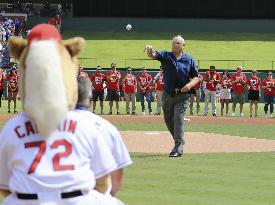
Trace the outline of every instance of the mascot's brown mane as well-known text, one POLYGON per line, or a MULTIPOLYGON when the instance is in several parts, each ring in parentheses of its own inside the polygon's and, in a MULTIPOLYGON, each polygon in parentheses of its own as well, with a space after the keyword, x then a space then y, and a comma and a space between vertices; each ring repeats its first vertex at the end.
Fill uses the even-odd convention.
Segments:
POLYGON ((68 110, 74 110, 77 100, 77 80, 78 66, 76 56, 84 47, 85 43, 83 38, 77 37, 64 41, 63 42, 59 33, 53 26, 46 24, 41 24, 34 27, 28 35, 28 40, 21 39, 17 37, 13 37, 9 40, 8 45, 11 54, 15 59, 19 60, 19 94, 22 100, 23 111, 32 118, 37 125, 39 131, 42 136, 49 136, 56 128, 65 115, 68 110))

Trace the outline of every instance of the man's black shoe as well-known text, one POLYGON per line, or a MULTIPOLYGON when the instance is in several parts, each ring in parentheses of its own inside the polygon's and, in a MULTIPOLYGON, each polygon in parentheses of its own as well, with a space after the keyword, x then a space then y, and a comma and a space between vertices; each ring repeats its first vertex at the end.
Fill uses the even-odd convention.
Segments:
POLYGON ((171 152, 169 155, 169 157, 181 157, 183 155, 178 153, 179 152, 171 152))

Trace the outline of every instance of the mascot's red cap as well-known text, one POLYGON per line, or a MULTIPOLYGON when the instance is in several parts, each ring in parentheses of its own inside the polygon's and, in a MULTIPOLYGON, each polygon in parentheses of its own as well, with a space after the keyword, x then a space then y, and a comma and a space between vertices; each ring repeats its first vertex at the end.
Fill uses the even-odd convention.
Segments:
POLYGON ((60 43, 61 43, 62 39, 60 34, 58 30, 53 26, 48 24, 41 24, 34 26, 30 32, 28 36, 28 44, 31 44, 32 41, 49 40, 55 40, 60 43))

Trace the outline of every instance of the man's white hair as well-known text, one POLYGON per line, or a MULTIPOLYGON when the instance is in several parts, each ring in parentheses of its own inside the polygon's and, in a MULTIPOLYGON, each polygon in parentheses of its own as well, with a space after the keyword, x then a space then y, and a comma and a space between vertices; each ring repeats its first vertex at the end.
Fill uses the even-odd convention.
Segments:
POLYGON ((173 37, 173 41, 177 39, 179 39, 184 43, 185 42, 184 38, 180 35, 175 36, 173 37))

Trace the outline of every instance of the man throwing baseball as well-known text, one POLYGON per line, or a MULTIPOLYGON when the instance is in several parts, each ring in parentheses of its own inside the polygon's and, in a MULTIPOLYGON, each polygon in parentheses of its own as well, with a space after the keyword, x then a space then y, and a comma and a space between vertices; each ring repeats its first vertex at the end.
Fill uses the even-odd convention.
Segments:
POLYGON ((160 61, 163 68, 164 84, 163 103, 163 107, 164 119, 167 127, 174 139, 175 143, 169 157, 179 157, 183 154, 184 136, 184 117, 189 105, 190 94, 189 90, 199 82, 198 75, 198 70, 196 66, 193 58, 189 55, 183 52, 185 45, 185 41, 180 35, 173 37, 172 44, 172 51, 155 51, 151 45, 146 45, 145 50, 149 58, 155 59, 160 61))

